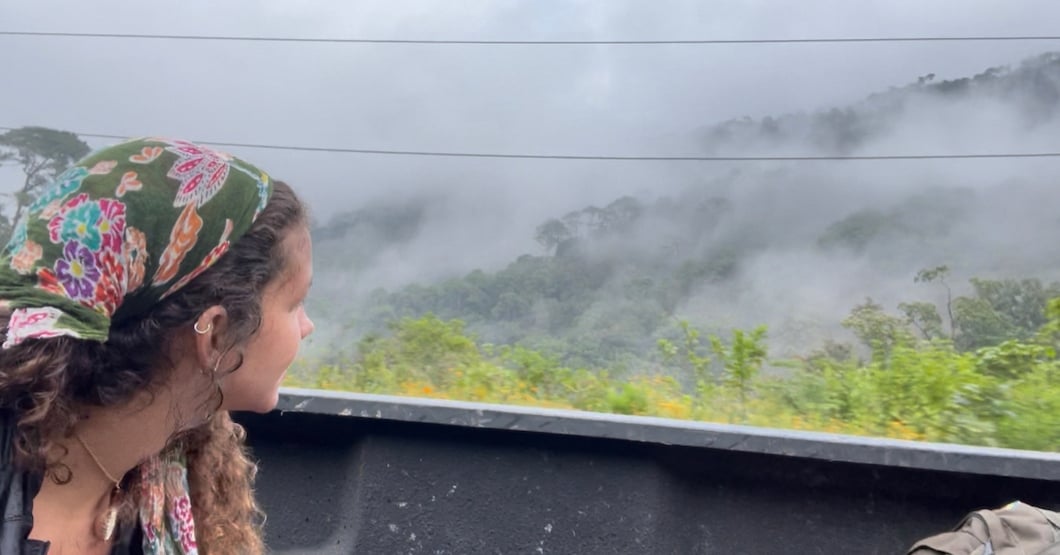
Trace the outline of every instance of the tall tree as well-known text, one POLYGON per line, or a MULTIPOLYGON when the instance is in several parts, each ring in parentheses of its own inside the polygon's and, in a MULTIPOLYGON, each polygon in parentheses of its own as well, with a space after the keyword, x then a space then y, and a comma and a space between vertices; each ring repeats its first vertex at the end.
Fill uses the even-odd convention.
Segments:
POLYGON ((535 240, 544 247, 549 254, 555 254, 562 243, 569 240, 574 236, 566 224, 558 219, 552 218, 537 227, 535 234, 535 240))
POLYGON ((945 265, 920 270, 914 278, 914 283, 928 283, 937 282, 944 288, 946 295, 946 311, 950 326, 950 338, 954 339, 956 335, 956 326, 953 305, 953 296, 951 288, 947 281, 950 272, 949 267, 945 265))
POLYGON ((0 241, 6 242, 10 234, 11 227, 22 215, 26 207, 32 203, 43 186, 55 179, 72 164, 90 152, 90 147, 74 133, 41 127, 23 127, 0 134, 0 165, 19 165, 25 177, 20 188, 14 191, 3 193, 14 201, 14 211, 9 217, 5 214, 1 217, 0 241))

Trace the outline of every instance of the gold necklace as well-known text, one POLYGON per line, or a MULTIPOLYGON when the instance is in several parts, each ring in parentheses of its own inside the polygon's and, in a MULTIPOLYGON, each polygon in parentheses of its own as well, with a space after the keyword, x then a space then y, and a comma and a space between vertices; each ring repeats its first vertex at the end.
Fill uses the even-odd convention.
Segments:
POLYGON ((113 483, 113 489, 111 490, 110 505, 102 514, 97 517, 94 528, 98 538, 104 541, 109 541, 113 538, 117 523, 119 500, 121 493, 120 480, 114 478, 108 471, 94 452, 77 432, 74 432, 74 436, 107 479, 113 483))

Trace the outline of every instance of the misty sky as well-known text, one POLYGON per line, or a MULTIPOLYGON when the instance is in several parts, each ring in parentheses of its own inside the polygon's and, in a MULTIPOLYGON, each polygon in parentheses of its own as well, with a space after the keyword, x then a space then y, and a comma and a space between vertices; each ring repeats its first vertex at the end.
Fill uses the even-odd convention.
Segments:
MULTIPOLYGON (((785 45, 519 46, 311 44, 18 37, 0 37, 0 126, 38 125, 85 133, 170 136, 195 140, 375 149, 593 155, 702 155, 705 129, 719 121, 844 106, 933 72, 940 79, 964 77, 1060 48, 1060 41, 785 45)), ((1056 0, 592 0, 329 1, 237 0, 168 3, 55 0, 5 0, 0 3, 0 30, 394 39, 621 40, 1040 35, 1057 34, 1060 5, 1056 0)), ((646 199, 698 186, 731 169, 715 164, 453 159, 228 149, 292 184, 309 202, 318 221, 376 202, 429 193, 435 201, 420 237, 405 247, 381 253, 374 267, 357 274, 361 289, 430 280, 480 267, 496 270, 524 252, 538 252, 532 229, 544 219, 631 193, 646 199)), ((1038 180, 1000 225, 978 218, 973 225, 990 232, 956 250, 980 254, 985 262, 956 270, 958 275, 1003 266, 1049 215, 1027 219, 1023 214, 1047 188, 1040 176, 1056 175, 1060 161, 1043 159, 829 164, 800 167, 786 188, 754 173, 722 192, 747 209, 736 219, 790 231, 791 237, 810 238, 848 211, 875 204, 885 208, 929 183, 948 186, 995 185, 1022 173, 1038 180)), ((910 296, 911 277, 904 267, 885 277, 876 266, 855 260, 834 260, 781 245, 755 259, 733 290, 702 294, 687 310, 740 325, 769 322, 778 342, 803 345, 802 337, 784 338, 783 320, 794 317, 836 323, 853 303, 871 294, 892 303, 910 296)), ((1010 106, 921 106, 890 134, 865 148, 903 154, 1060 150, 1048 124, 1030 134, 1014 124, 1010 106)), ((1035 241, 1023 260, 1051 260, 1052 244, 1035 241)), ((347 296, 348 275, 342 271, 331 280, 347 296)), ((19 180, 16 170, 0 168, 0 180, 19 180)), ((799 153, 803 145, 785 145, 785 154, 799 153)), ((340 261, 340 250, 316 254, 340 261)))
MULTIPOLYGON (((286 44, 0 37, 4 85, 0 88, 1 126, 39 125, 95 133, 176 136, 202 140, 387 149, 599 154, 694 154, 696 133, 709 123, 744 115, 757 116, 841 105, 934 71, 940 78, 972 75, 990 66, 1011 63, 1060 45, 1048 42, 832 45, 664 46, 455 46, 286 44)), ((0 30, 373 38, 473 39, 656 39, 1055 34, 1060 4, 1052 0, 986 1, 981 0, 623 1, 490 0, 449 2, 398 0, 322 1, 241 0, 173 2, 168 10, 152 3, 106 1, 7 0, 0 4, 0 30)), ((441 187, 527 214, 553 213, 558 192, 569 207, 652 186, 662 176, 696 174, 695 165, 467 160, 233 150, 299 187, 321 217, 386 192, 441 187)))

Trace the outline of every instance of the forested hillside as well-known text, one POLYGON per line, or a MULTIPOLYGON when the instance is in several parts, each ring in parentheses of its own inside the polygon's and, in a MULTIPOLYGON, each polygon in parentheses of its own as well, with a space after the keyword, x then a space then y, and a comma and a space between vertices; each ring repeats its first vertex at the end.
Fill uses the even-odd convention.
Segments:
MULTIPOLYGON (((1045 199, 1060 199, 1054 176, 1022 171, 1017 164, 982 172, 958 160, 945 167, 911 166, 897 170, 880 166, 732 168, 677 189, 677 194, 626 196, 552 216, 527 232, 540 248, 532 252, 513 252, 509 264, 493 271, 474 270, 448 279, 358 290, 358 277, 426 232, 443 201, 437 198, 415 198, 338 215, 315 231, 325 271, 343 271, 342 285, 322 294, 321 307, 346 326, 329 350, 353 346, 349 338, 384 332, 391 321, 428 314, 460 319, 484 341, 538 348, 570 364, 627 371, 652 361, 655 341, 677 337, 681 319, 718 334, 734 327, 770 326, 774 355, 798 355, 830 341, 854 340, 840 322, 854 307, 871 297, 897 315, 901 306, 941 305, 946 294, 958 297, 951 323, 948 308, 939 313, 958 346, 973 346, 1017 336, 1010 326, 986 339, 974 337, 983 327, 969 307, 984 302, 984 288, 1024 287, 1048 292, 1060 268, 1049 238, 1060 233, 1060 219, 1045 199), (946 277, 919 284, 918 271, 947 265, 946 277), (339 297, 355 296, 355 303, 335 303, 339 297)), ((936 82, 929 76, 847 107, 811 114, 726 122, 712 127, 704 140, 707 150, 739 151, 738 145, 820 147, 814 152, 852 152, 906 131, 912 117, 938 134, 945 121, 932 121, 931 103, 1001 106, 1029 132, 1055 124, 1060 95, 1060 55, 1044 55, 1011 69, 995 68, 971 78, 936 82)), ((473 251, 475 243, 443 247, 473 251)))
MULTIPOLYGON (((398 259, 436 231, 441 212, 454 210, 443 197, 402 199, 338 215, 315 230, 324 273, 340 272, 343 278, 317 292, 314 309, 343 325, 317 342, 291 383, 331 388, 561 407, 1049 450, 1060 449, 1060 363, 1057 354, 1060 313, 1060 263, 1054 241, 1060 234, 1058 174, 1025 159, 995 163, 955 160, 933 163, 839 165, 779 163, 717 167, 679 185, 645 183, 644 192, 556 213, 525 232, 537 249, 512 252, 509 263, 442 278, 373 284, 374 266, 398 259)), ((757 119, 744 118, 706 127, 701 146, 710 154, 823 154, 1034 151, 1054 142, 1060 104, 1060 56, 1051 54, 963 79, 936 80, 932 74, 843 108, 757 119)), ((434 245, 454 257, 505 235, 434 245)))
POLYGON ((847 155, 888 136, 907 136, 907 118, 923 119, 931 128, 934 121, 923 111, 945 112, 964 117, 976 117, 970 112, 990 107, 1004 107, 1010 123, 1030 129, 1048 129, 1060 109, 1060 84, 1057 80, 1060 55, 1050 53, 1025 61, 1015 67, 994 67, 974 76, 939 81, 934 74, 922 75, 915 82, 872 95, 858 104, 811 113, 788 114, 776 117, 734 119, 710 128, 707 134, 706 148, 712 153, 737 152, 748 146, 767 144, 780 148, 813 148, 818 152, 847 155))
MULTIPOLYGON (((432 235, 453 207, 444 197, 399 199, 336 216, 315 230, 323 273, 341 272, 343 278, 318 290, 314 309, 342 326, 318 340, 291 383, 331 388, 573 408, 1049 450, 1060 450, 1060 363, 1057 358, 1060 286, 1058 184, 1051 166, 1017 159, 986 163, 974 160, 855 165, 777 163, 715 167, 681 183, 645 183, 641 193, 555 213, 524 233, 537 247, 514 252, 506 264, 436 279, 374 283, 376 265, 399 260, 432 235)), ((711 154, 833 155, 874 153, 1047 151, 1054 144, 1060 104, 1060 56, 1050 53, 1010 68, 993 68, 973 77, 940 81, 929 75, 843 108, 757 119, 743 118, 704 127, 702 149, 711 154)), ((506 236, 499 232, 472 242, 432 244, 453 258, 506 236)))

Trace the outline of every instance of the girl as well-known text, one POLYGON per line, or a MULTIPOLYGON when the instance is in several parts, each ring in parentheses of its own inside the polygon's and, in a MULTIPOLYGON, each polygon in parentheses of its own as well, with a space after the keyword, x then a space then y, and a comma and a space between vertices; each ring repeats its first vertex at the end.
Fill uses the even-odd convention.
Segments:
POLYGON ((314 329, 302 306, 311 281, 311 248, 305 209, 291 189, 244 161, 191 143, 150 138, 130 141, 93 153, 66 172, 30 206, 0 259, 0 507, 5 514, 0 533, 0 555, 262 553, 261 517, 251 489, 255 468, 244 448, 244 431, 228 417, 231 410, 269 411, 276 405, 280 383, 301 342, 314 329))

